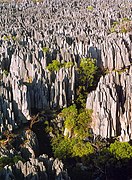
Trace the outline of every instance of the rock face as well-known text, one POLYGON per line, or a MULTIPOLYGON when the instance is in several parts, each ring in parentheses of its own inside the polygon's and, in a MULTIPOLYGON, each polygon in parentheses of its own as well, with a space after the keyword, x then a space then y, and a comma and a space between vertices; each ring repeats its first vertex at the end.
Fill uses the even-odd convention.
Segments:
MULTIPOLYGON (((83 57, 87 57, 96 58, 98 67, 111 71, 130 67, 132 61, 131 56, 132 52, 131 15, 131 1, 126 1, 120 0, 115 2, 107 0, 102 3, 98 0, 85 1, 55 0, 47 0, 43 2, 35 4, 31 1, 4 3, 0 3, 0 81, 0 130, 1 134, 6 128, 10 131, 16 128, 22 123, 24 123, 31 119, 31 114, 35 111, 39 111, 46 108, 62 108, 74 102, 76 83, 78 80, 76 74, 76 70, 79 66, 80 60, 83 57), (47 65, 56 59, 61 63, 71 62, 74 64, 70 67, 61 67, 58 71, 50 72, 46 69, 47 65), (116 32, 112 31, 114 21, 120 23, 126 21, 130 27, 116 32)), ((120 119, 125 123, 131 120, 131 116, 126 109, 131 106, 131 100, 130 91, 126 96, 127 101, 123 100, 117 96, 121 91, 126 92, 119 87, 115 88, 113 84, 127 88, 126 82, 130 85, 128 78, 131 79, 131 69, 129 72, 121 74, 121 80, 117 74, 118 73, 111 73, 105 77, 102 77, 97 88, 97 90, 88 96, 87 107, 95 109, 95 103, 91 101, 96 100, 100 118, 95 117, 98 122, 101 117, 107 117, 104 134, 95 132, 104 136, 115 135, 115 122, 117 118, 120 124, 121 124, 120 119), (104 94, 109 92, 110 95, 109 100, 103 94, 101 102, 107 101, 109 106, 103 108, 100 102, 94 94, 98 94, 102 92, 104 94), (119 106, 118 113, 115 112, 110 115, 108 111, 115 107, 119 106), (108 127, 112 120, 114 129, 113 131, 106 133, 106 129, 113 129, 108 127), (111 95, 115 95, 115 101, 110 99, 111 95), (105 88, 102 87, 101 83, 104 83, 105 88), (126 105, 121 112, 122 106, 126 105), (108 89, 107 85, 111 86, 108 89), (113 83, 111 78, 115 81, 113 83)), ((126 128, 122 123, 121 128, 126 128)), ((128 129, 131 129, 130 125, 128 129)))
POLYGON ((36 137, 35 133, 34 133, 30 130, 26 130, 28 131, 25 131, 24 135, 24 139, 25 139, 24 143, 20 150, 23 158, 25 159, 34 158, 39 154, 39 148, 38 141, 36 137))
POLYGON ((7 140, 2 140, 4 141, 0 142, 0 157, 6 156, 11 158, 16 155, 18 155, 20 154, 23 159, 28 160, 30 158, 34 158, 38 156, 39 154, 39 147, 37 138, 34 132, 28 129, 29 130, 24 130, 20 133, 19 131, 19 134, 10 134, 8 135, 7 140), (10 136, 12 135, 12 137, 10 136))
POLYGON ((123 141, 129 141, 132 137, 132 66, 128 67, 130 68, 124 70, 124 72, 112 72, 101 78, 95 91, 90 93, 87 98, 87 102, 86 107, 89 109, 93 109, 93 117, 92 126, 94 133, 94 134, 109 138, 111 137, 120 136, 120 140, 123 141))
POLYGON ((30 160, 23 163, 22 161, 18 161, 13 167, 6 165, 2 171, 0 171, 0 179, 7 180, 13 179, 28 180, 39 180, 41 179, 46 180, 50 179, 61 180, 70 180, 66 170, 64 170, 63 164, 60 160, 51 158, 48 158, 48 156, 43 154, 37 158, 30 158, 30 160))
POLYGON ((53 179, 58 180, 70 180, 70 179, 65 168, 64 169, 64 164, 58 159, 50 158, 45 154, 39 156, 39 150, 38 141, 35 134, 30 130, 25 130, 18 134, 15 134, 14 137, 4 144, 0 144, 0 157, 5 159, 3 162, 3 164, 10 160, 7 159, 10 158, 12 163, 6 163, 11 165, 2 165, 2 161, 0 161, 0 179, 5 180, 16 179, 25 180, 23 179, 34 180, 42 180, 40 179, 46 180, 50 179, 51 180, 53 179), (19 158, 15 163, 13 163, 15 158, 16 159, 19 158), (1 167, 4 166, 3 168, 1 167))

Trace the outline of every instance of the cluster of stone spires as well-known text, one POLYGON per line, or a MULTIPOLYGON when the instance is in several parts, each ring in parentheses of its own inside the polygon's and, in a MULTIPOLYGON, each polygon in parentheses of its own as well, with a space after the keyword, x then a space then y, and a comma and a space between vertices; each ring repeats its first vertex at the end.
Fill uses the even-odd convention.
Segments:
POLYGON ((81 58, 86 57, 96 58, 97 66, 103 69, 107 69, 108 74, 100 79, 97 89, 89 95, 86 104, 87 108, 93 109, 93 129, 95 134, 99 134, 105 137, 116 136, 121 135, 123 140, 127 140, 131 139, 131 131, 132 107, 131 90, 132 72, 131 68, 132 58, 132 36, 131 31, 119 32, 110 32, 114 22, 121 22, 127 19, 131 28, 131 1, 124 1, 120 0, 116 1, 95 1, 93 0, 89 1, 51 0, 47 0, 36 4, 32 1, 15 2, 7 3, 0 3, 0 80, 0 128, 1 133, 6 129, 13 130, 14 128, 30 119, 34 110, 38 111, 47 108, 63 108, 74 102, 76 82, 78 81, 76 74, 76 68, 79 66, 81 58), (47 70, 46 66, 55 59, 62 63, 67 62, 73 62, 73 66, 67 68, 63 67, 52 73, 47 70), (123 69, 121 73, 117 72, 123 69))

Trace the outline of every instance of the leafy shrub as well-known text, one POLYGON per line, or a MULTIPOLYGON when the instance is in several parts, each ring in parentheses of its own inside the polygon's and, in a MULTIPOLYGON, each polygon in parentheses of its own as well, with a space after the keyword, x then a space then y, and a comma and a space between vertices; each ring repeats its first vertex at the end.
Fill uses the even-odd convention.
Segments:
POLYGON ((4 41, 10 40, 10 36, 6 35, 4 35, 3 38, 4 41))
POLYGON ((81 157, 89 155, 93 153, 94 153, 94 149, 90 143, 88 142, 84 143, 83 141, 79 141, 73 146, 73 150, 72 155, 74 157, 78 156, 76 157, 81 157))
POLYGON ((132 158, 132 146, 127 142, 123 142, 115 141, 115 142, 111 144, 109 149, 110 153, 114 155, 118 160, 121 159, 128 159, 132 158))
POLYGON ((65 117, 65 127, 69 129, 71 129, 75 127, 77 116, 77 109, 75 105, 75 104, 67 108, 64 108, 61 113, 61 115, 64 119, 65 117))
POLYGON ((89 142, 84 142, 81 140, 74 138, 70 138, 64 137, 60 135, 56 136, 58 137, 52 139, 52 149, 54 153, 54 156, 59 158, 60 159, 65 159, 69 157, 80 157, 80 158, 87 155, 92 154, 94 152, 94 148, 92 146, 89 142))
POLYGON ((73 62, 66 62, 64 66, 66 67, 64 68, 69 68, 73 66, 73 62))
POLYGON ((65 137, 62 137, 64 136, 58 134, 56 138, 52 138, 52 142, 51 140, 52 145, 52 149, 54 153, 54 156, 59 158, 60 159, 65 159, 70 156, 71 156, 72 146, 72 142, 69 138, 65 137))
POLYGON ((75 104, 67 108, 64 108, 61 113, 61 115, 64 119, 64 123, 65 127, 66 128, 73 131, 73 136, 76 135, 80 138, 83 138, 87 137, 89 133, 88 132, 89 127, 90 129, 89 123, 90 125, 91 121, 92 110, 91 110, 84 109, 80 112, 79 113, 76 107, 75 104))
POLYGON ((11 40, 17 41, 19 39, 15 36, 10 37, 13 39, 11 40))
POLYGON ((93 6, 89 6, 88 5, 87 10, 92 11, 94 10, 94 7, 93 6))
POLYGON ((57 71, 61 68, 63 67, 68 68, 72 67, 73 66, 73 62, 67 62, 61 63, 57 60, 53 60, 51 64, 50 62, 49 65, 47 67, 48 70, 52 72, 53 71, 57 71))
POLYGON ((3 70, 3 75, 4 73, 7 77, 9 73, 7 70, 3 70))
POLYGON ((82 60, 81 58, 80 67, 80 73, 81 79, 80 79, 82 83, 83 84, 88 86, 92 86, 93 85, 94 77, 95 73, 96 75, 97 70, 96 61, 95 59, 87 58, 83 58, 82 60))
POLYGON ((70 138, 66 136, 64 138, 64 136, 57 133, 56 136, 57 137, 52 138, 51 142, 52 144, 52 149, 54 153, 55 157, 62 158, 64 159, 68 157, 76 157, 76 156, 80 157, 85 156, 92 153, 93 151, 93 149, 90 143, 86 142, 83 142, 83 139, 87 138, 89 135, 89 131, 88 131, 90 126, 89 125, 91 121, 91 118, 92 110, 85 110, 85 109, 80 112, 79 113, 75 105, 71 105, 70 107, 66 108, 64 108, 60 114, 60 116, 64 118, 64 127, 71 131, 72 133, 71 138, 70 138))
POLYGON ((75 128, 77 136, 82 139, 84 139, 90 135, 88 129, 89 131, 91 120, 92 110, 83 110, 83 112, 82 112, 78 115, 76 129, 75 128))
POLYGON ((47 47, 43 47, 42 49, 43 53, 48 53, 49 52, 49 48, 47 47))
POLYGON ((85 91, 84 89, 83 93, 80 92, 79 94, 79 90, 77 96, 76 101, 75 101, 78 107, 81 108, 85 108, 86 107, 86 103, 87 93, 85 91))
POLYGON ((124 33, 131 32, 132 30, 132 21, 127 18, 123 18, 122 20, 121 18, 119 22, 116 22, 118 21, 113 22, 111 29, 110 27, 110 31, 111 33, 115 32, 124 33))
POLYGON ((57 60, 53 60, 51 64, 50 62, 49 65, 48 64, 47 68, 50 72, 54 71, 58 71, 61 67, 61 63, 57 60))

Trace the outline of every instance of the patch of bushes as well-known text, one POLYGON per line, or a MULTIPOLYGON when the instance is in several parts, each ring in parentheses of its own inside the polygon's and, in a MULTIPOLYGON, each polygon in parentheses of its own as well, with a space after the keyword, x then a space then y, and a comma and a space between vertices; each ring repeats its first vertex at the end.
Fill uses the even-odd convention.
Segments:
POLYGON ((73 62, 68 62, 64 63, 64 65, 65 68, 69 68, 72 67, 74 65, 73 62))
POLYGON ((94 148, 92 147, 91 143, 87 142, 85 142, 82 140, 78 139, 74 137, 74 138, 63 137, 62 135, 58 135, 55 139, 54 137, 51 142, 52 142, 52 149, 55 157, 59 158, 60 159, 64 159, 72 157, 77 157, 81 158, 88 155, 92 154, 94 152, 94 148))
POLYGON ((80 112, 78 112, 78 111, 75 104, 67 108, 64 108, 60 114, 61 117, 64 118, 64 128, 71 132, 71 137, 67 137, 69 136, 66 134, 65 135, 57 133, 54 138, 51 139, 52 149, 55 157, 56 157, 64 159, 68 157, 80 157, 85 156, 92 153, 94 150, 91 144, 87 142, 84 141, 84 139, 90 136, 89 131, 90 126, 89 125, 91 121, 91 117, 92 111, 90 110, 85 110, 85 109, 80 112))
POLYGON ((57 71, 61 68, 61 63, 57 60, 53 60, 51 64, 50 62, 48 66, 47 67, 47 68, 50 72, 57 71))
POLYGON ((43 53, 48 53, 49 52, 49 48, 47 47, 43 47, 42 49, 43 53))
POLYGON ((88 58, 83 58, 82 60, 81 58, 80 66, 78 70, 78 78, 79 78, 76 91, 76 98, 75 102, 78 108, 85 108, 86 104, 86 100, 88 92, 89 92, 95 88, 100 77, 102 73, 103 72, 100 72, 98 67, 96 65, 96 59, 88 58))
POLYGON ((72 155, 74 157, 81 157, 81 158, 85 156, 87 156, 94 153, 94 149, 90 142, 84 142, 80 140, 81 141, 77 141, 74 145, 73 148, 72 152, 73 150, 72 155))
POLYGON ((96 61, 95 59, 87 58, 83 58, 82 60, 81 58, 79 73, 81 78, 80 79, 82 84, 87 86, 92 86, 93 84, 94 79, 94 75, 97 73, 97 69, 98 69, 96 65, 96 61))
POLYGON ((112 155, 117 159, 119 160, 122 159, 128 159, 132 158, 132 146, 127 142, 123 142, 115 141, 115 142, 111 144, 109 150, 112 155))
POLYGON ((117 22, 118 21, 113 22, 112 27, 110 29, 110 33, 116 32, 123 33, 131 32, 132 30, 132 21, 128 18, 123 18, 119 20, 121 21, 117 22))
POLYGON ((7 77, 9 73, 7 70, 3 70, 3 75, 4 73, 7 77))
POLYGON ((92 6, 88 6, 87 9, 89 11, 93 11, 94 9, 94 7, 92 6))
POLYGON ((67 62, 61 63, 57 60, 52 60, 52 62, 47 65, 47 69, 51 72, 55 71, 59 71, 61 69, 59 68, 66 67, 64 68, 69 68, 73 66, 73 62, 67 62))
POLYGON ((11 166, 16 163, 20 160, 24 162, 24 160, 21 156, 17 155, 12 158, 6 156, 0 157, 0 170, 1 170, 7 165, 11 166))

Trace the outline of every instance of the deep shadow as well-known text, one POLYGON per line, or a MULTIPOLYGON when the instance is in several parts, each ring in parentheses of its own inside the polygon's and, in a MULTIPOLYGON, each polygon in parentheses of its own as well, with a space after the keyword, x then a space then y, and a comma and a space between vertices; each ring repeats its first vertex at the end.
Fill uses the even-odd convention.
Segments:
POLYGON ((45 127, 46 127, 44 123, 45 119, 46 121, 45 117, 44 117, 40 115, 38 118, 38 122, 33 124, 32 127, 32 129, 31 129, 36 135, 38 140, 39 146, 39 153, 40 155, 45 154, 47 154, 49 157, 53 156, 52 149, 50 143, 50 138, 46 132, 45 131, 45 127))
POLYGON ((113 154, 104 150, 103 151, 97 152, 96 152, 93 154, 80 158, 76 157, 76 159, 75 157, 76 163, 72 164, 71 163, 67 164, 68 173, 71 178, 71 180, 113 180, 130 180, 132 177, 132 170, 131 172, 132 164, 132 159, 121 159, 119 160, 115 158, 113 154))
POLYGON ((123 90, 123 87, 120 85, 116 85, 116 87, 118 95, 119 100, 119 104, 122 110, 123 115, 125 111, 125 109, 124 105, 126 100, 125 93, 123 90))

